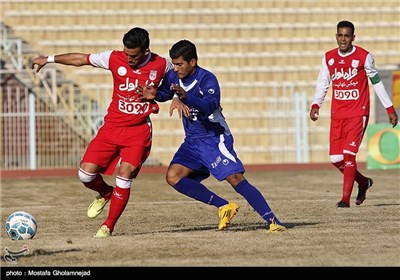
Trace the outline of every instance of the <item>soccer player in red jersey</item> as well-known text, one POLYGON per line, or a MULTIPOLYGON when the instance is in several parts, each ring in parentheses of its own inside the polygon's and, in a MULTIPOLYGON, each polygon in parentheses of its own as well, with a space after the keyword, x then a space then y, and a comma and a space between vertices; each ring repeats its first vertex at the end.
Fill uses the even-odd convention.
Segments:
POLYGON ((98 216, 110 200, 110 206, 108 215, 95 236, 100 238, 112 235, 115 225, 125 208, 129 200, 131 184, 138 174, 142 165, 149 156, 152 143, 152 126, 150 118, 150 113, 158 113, 159 108, 156 102, 149 100, 141 100, 136 89, 141 86, 158 86, 166 72, 173 68, 172 63, 149 50, 150 41, 148 31, 137 26, 128 31, 123 37, 123 50, 110 50, 95 54, 71 53, 48 56, 42 56, 32 59, 32 69, 36 68, 37 72, 48 63, 56 63, 75 66, 89 65, 109 70, 113 77, 113 91, 112 100, 108 108, 103 125, 89 144, 80 164, 78 174, 81 181, 86 187, 100 193, 88 208, 87 214, 90 219, 98 216), (112 175, 117 166, 118 162, 120 162, 116 178, 116 186, 112 187, 105 182, 101 174, 112 175))
POLYGON ((311 120, 317 121, 320 109, 331 83, 332 89, 330 135, 330 149, 329 153, 331 162, 343 173, 343 196, 336 206, 342 208, 350 208, 350 198, 355 180, 358 184, 358 194, 355 202, 357 206, 362 204, 366 197, 366 193, 373 183, 372 179, 364 176, 357 170, 356 155, 358 151, 368 124, 370 109, 370 96, 368 79, 370 80, 375 92, 386 109, 390 123, 395 127, 398 122, 398 117, 391 100, 378 74, 372 54, 359 46, 353 45, 355 38, 355 29, 353 23, 346 21, 340 21, 337 25, 336 41, 339 47, 325 53, 322 62, 316 87, 314 99, 309 113, 311 120))

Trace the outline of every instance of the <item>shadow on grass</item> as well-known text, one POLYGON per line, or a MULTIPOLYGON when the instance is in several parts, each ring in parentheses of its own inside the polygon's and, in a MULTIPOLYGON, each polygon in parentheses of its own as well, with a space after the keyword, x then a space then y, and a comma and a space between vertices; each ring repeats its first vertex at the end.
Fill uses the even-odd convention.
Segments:
MULTIPOLYGON (((208 231, 218 231, 215 225, 207 225, 203 226, 183 227, 176 226, 176 228, 156 231, 148 232, 141 232, 133 233, 133 235, 142 235, 158 233, 178 233, 185 232, 208 231)), ((267 228, 266 224, 262 223, 242 223, 236 224, 231 225, 223 231, 245 232, 244 231, 266 230, 267 228)), ((305 226, 310 226, 318 224, 318 222, 309 223, 305 222, 299 223, 284 223, 284 226, 288 229, 305 226)), ((115 234, 121 236, 126 234, 123 233, 119 234, 115 234)))
POLYGON ((400 204, 398 203, 384 203, 382 204, 378 204, 372 205, 376 207, 389 206, 400 206, 400 204))

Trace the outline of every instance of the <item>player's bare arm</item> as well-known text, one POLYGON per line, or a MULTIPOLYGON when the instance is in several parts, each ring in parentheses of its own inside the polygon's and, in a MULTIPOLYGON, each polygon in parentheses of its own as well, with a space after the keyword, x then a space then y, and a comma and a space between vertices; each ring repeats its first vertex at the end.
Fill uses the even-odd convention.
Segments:
POLYGON ((66 65, 79 66, 86 65, 90 65, 90 64, 87 60, 87 58, 88 54, 78 53, 66 53, 68 54, 63 54, 51 56, 40 56, 33 59, 31 65, 32 69, 35 69, 35 64, 37 67, 35 72, 39 72, 41 68, 42 68, 48 63, 57 63, 66 65))

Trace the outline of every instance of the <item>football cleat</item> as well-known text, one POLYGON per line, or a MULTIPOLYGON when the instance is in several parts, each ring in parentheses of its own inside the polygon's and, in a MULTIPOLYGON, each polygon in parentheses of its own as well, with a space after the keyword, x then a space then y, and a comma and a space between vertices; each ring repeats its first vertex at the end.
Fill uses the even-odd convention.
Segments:
POLYGON ((350 204, 346 202, 342 201, 339 201, 336 205, 337 208, 349 208, 350 206, 350 204))
POLYGON ((277 223, 273 217, 271 220, 271 223, 269 225, 269 229, 266 231, 271 232, 282 232, 288 230, 282 225, 277 223))
POLYGON ((373 185, 373 180, 371 178, 367 178, 367 186, 362 186, 358 185, 358 193, 357 195, 355 204, 357 205, 361 205, 366 198, 366 193, 369 188, 373 185))
POLYGON ((105 238, 111 236, 111 232, 109 228, 108 229, 107 225, 102 225, 94 237, 99 238, 105 238))
POLYGON ((218 230, 224 230, 230 223, 230 222, 237 212, 240 207, 235 203, 233 202, 229 202, 228 204, 220 207, 218 211, 219 219, 220 219, 218 227, 218 230))
POLYGON ((111 199, 106 199, 99 195, 95 198, 95 199, 89 206, 87 212, 87 216, 92 219, 98 216, 103 210, 106 205, 109 201, 111 199))

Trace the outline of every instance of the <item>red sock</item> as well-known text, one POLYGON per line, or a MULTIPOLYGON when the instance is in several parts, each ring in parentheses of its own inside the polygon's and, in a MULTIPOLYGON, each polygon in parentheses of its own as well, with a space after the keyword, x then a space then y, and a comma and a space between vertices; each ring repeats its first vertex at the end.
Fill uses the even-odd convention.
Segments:
POLYGON ((100 195, 105 198, 108 199, 111 197, 113 189, 114 188, 106 183, 101 175, 102 174, 97 174, 97 175, 93 181, 85 183, 83 183, 86 187, 95 191, 99 192, 100 195))
POLYGON ((116 186, 112 194, 110 204, 109 213, 107 218, 103 225, 107 225, 107 226, 110 230, 112 232, 117 221, 121 215, 125 208, 128 202, 130 195, 130 188, 121 188, 117 186, 116 186))
MULTIPOLYGON (((359 185, 364 186, 368 184, 367 179, 366 177, 361 174, 357 169, 356 171, 355 180, 359 185)), ((331 163, 342 173, 343 173, 344 165, 344 160, 341 161, 336 163, 331 163)))
POLYGON ((355 158, 356 158, 355 155, 349 154, 344 154, 344 161, 345 163, 343 172, 344 176, 343 183, 343 195, 341 200, 345 202, 350 204, 350 199, 355 179, 357 171, 357 166, 355 158))

